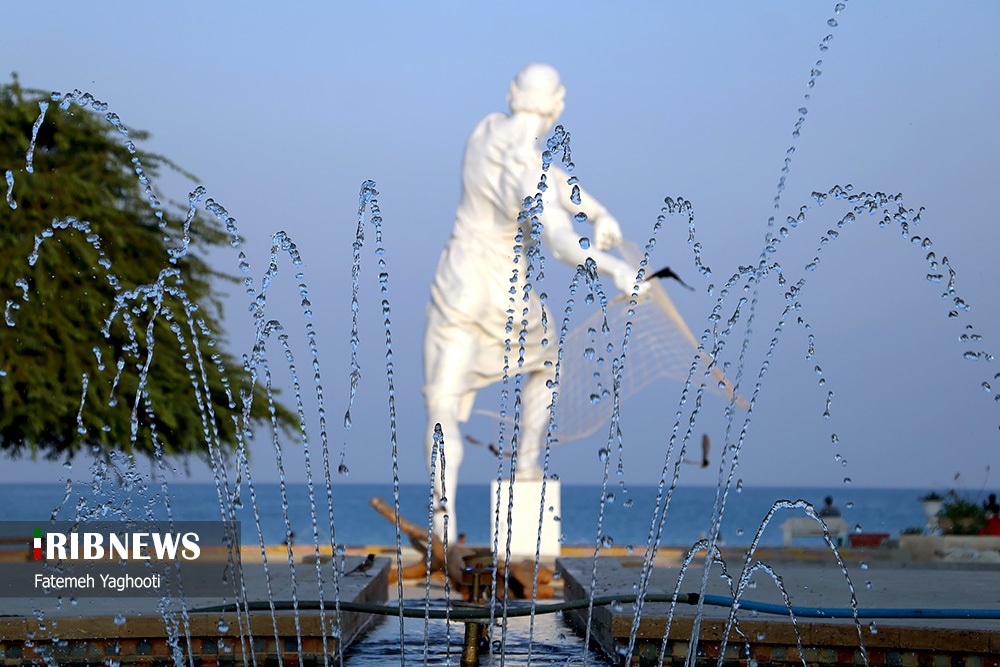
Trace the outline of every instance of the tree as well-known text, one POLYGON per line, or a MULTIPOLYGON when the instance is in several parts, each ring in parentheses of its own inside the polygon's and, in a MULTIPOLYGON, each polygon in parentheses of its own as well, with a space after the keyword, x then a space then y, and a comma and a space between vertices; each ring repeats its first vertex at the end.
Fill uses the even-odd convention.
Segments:
MULTIPOLYGON (((154 456, 204 454, 215 446, 232 451, 245 427, 242 408, 252 394, 250 420, 271 419, 266 393, 259 383, 251 393, 243 366, 221 349, 222 304, 213 290, 213 281, 233 279, 216 271, 203 259, 208 249, 229 240, 220 222, 175 204, 161 205, 147 182, 166 167, 193 179, 164 157, 140 150, 132 143, 149 137, 147 133, 126 129, 89 96, 61 104, 38 91, 22 89, 15 75, 11 83, 0 86, 0 176, 5 176, 6 202, 0 197, 0 305, 5 305, 5 322, 0 323, 0 449, 12 456, 28 454, 54 459, 85 451, 121 450, 154 456)), ((295 423, 293 415, 279 405, 274 407, 279 425, 295 423)))

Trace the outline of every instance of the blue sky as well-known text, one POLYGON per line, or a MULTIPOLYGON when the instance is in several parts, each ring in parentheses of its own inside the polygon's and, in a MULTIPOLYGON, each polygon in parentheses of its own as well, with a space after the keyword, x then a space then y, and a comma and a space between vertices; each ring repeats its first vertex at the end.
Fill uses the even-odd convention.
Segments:
MULTIPOLYGON (((364 375, 349 434, 336 423, 347 404, 350 317, 350 265, 361 182, 378 182, 391 282, 400 461, 404 481, 423 480, 421 335, 428 288, 458 200, 460 159, 466 136, 485 113, 504 109, 508 79, 528 61, 548 62, 560 70, 569 94, 561 122, 571 131, 579 179, 616 215, 630 239, 647 238, 665 197, 684 197, 694 204, 697 231, 712 278, 697 275, 684 223, 675 218, 660 235, 655 264, 670 264, 698 289, 670 292, 692 329, 700 335, 715 301, 706 288, 758 259, 787 148, 796 146, 777 217, 779 222, 810 205, 809 220, 783 243, 779 260, 790 279, 810 278, 802 312, 816 338, 818 360, 805 360, 806 335, 800 326, 788 327, 757 404, 736 475, 750 484, 838 486, 846 476, 859 485, 946 488, 955 484, 1000 487, 999 406, 980 384, 1000 371, 996 364, 962 358, 969 347, 958 340, 969 324, 985 339, 976 348, 995 352, 1000 329, 994 289, 1000 275, 994 196, 1000 100, 995 71, 1000 4, 987 2, 850 2, 837 14, 834 2, 598 3, 594 2, 510 3, 301 3, 297 4, 164 2, 126 11, 120 3, 22 3, 5 7, 1 60, 26 86, 63 91, 80 88, 107 102, 126 124, 153 132, 146 146, 188 168, 239 221, 255 276, 265 270, 271 234, 285 230, 302 250, 319 341, 334 457, 345 446, 351 482, 390 479, 384 359, 372 254, 363 268, 361 352, 364 375), (809 193, 849 184, 858 190, 903 193, 907 206, 926 209, 916 234, 929 237, 957 272, 957 289, 973 310, 951 320, 941 286, 928 282, 924 253, 873 219, 858 221, 824 250, 820 271, 804 272, 823 235, 847 209, 816 208, 809 193), (822 419, 827 391, 836 391, 831 420, 822 419), (800 138, 791 137, 801 107, 807 110, 800 138), (820 359, 828 385, 820 389, 814 367, 820 359)), ((626 473, 637 484, 657 479, 680 385, 664 382, 625 407, 626 473)), ((599 437, 558 447, 552 468, 567 482, 600 482, 599 437)), ((773 283, 764 286, 747 367, 756 375, 784 299, 773 283)), ((243 294, 232 290, 225 336, 239 355, 253 342, 243 294)), ((303 340, 290 265, 284 266, 272 314, 303 340)), ((2 478, 46 480, 63 475, 62 467, 4 462, 2 478)), ((462 480, 486 481, 496 466, 485 449, 468 448, 462 480)), ((274 480, 273 458, 262 440, 255 452, 255 475, 274 480)), ((158 182, 163 196, 183 201, 191 184, 167 177, 158 182)), ((714 468, 683 471, 687 484, 715 484, 714 468)), ((471 423, 468 433, 489 441, 496 425, 471 423)), ((721 444, 724 425, 717 419, 699 426, 721 444)), ((221 251, 215 262, 236 273, 236 257, 221 251)), ((291 459, 290 475, 301 477, 301 463, 291 459)))

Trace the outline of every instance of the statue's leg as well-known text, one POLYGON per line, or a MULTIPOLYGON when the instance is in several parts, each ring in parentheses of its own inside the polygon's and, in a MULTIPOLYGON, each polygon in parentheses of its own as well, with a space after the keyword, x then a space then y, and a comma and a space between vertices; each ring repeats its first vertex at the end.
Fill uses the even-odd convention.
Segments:
POLYGON ((547 383, 553 376, 552 369, 543 369, 528 374, 522 393, 521 419, 519 433, 518 454, 516 472, 516 478, 523 480, 537 480, 542 478, 542 469, 540 459, 548 429, 552 391, 547 383))
POLYGON ((457 537, 456 502, 459 469, 463 458, 463 445, 459 426, 460 420, 461 398, 453 395, 427 396, 428 425, 426 444, 427 460, 429 466, 435 449, 435 426, 440 425, 443 438, 440 445, 444 453, 445 468, 443 474, 445 484, 441 484, 442 474, 441 455, 439 450, 435 468, 434 505, 433 521, 435 534, 443 540, 445 533, 445 516, 448 515, 448 542, 453 544, 457 537))
POLYGON ((425 437, 426 460, 429 467, 434 452, 436 424, 441 426, 444 466, 443 472, 440 452, 435 467, 433 527, 436 535, 443 540, 445 536, 445 517, 448 517, 448 543, 454 543, 458 534, 456 512, 459 471, 463 456, 463 443, 460 424, 468 420, 475 394, 470 373, 479 352, 477 342, 466 327, 449 325, 440 321, 434 310, 430 312, 424 348, 425 382, 424 392, 428 421, 425 437), (441 484, 442 475, 445 483, 441 484))

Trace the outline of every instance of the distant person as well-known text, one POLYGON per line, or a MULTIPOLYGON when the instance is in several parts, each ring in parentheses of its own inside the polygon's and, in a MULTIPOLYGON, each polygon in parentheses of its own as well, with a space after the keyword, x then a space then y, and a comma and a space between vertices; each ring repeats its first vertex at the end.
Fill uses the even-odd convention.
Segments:
POLYGON ((1000 515, 1000 504, 997 503, 997 494, 990 494, 987 501, 984 500, 983 507, 989 518, 990 517, 1000 515))
MULTIPOLYGON (((449 530, 456 532, 455 507, 464 442, 458 426, 469 419, 477 391, 516 373, 524 373, 516 471, 517 480, 538 480, 543 475, 539 460, 546 436, 557 346, 549 343, 558 337, 555 311, 550 311, 547 331, 542 319, 542 300, 537 291, 524 292, 522 285, 512 286, 515 268, 523 279, 525 249, 516 257, 514 247, 532 243, 528 221, 521 219, 525 198, 536 195, 542 168, 542 143, 563 111, 565 91, 557 71, 544 63, 525 66, 508 86, 509 113, 492 113, 481 121, 467 141, 461 172, 462 191, 451 236, 441 256, 431 290, 424 341, 425 399, 428 417, 426 440, 428 465, 434 446, 435 425, 441 425, 447 469, 445 494, 435 487, 434 531, 442 538, 445 515, 449 516, 449 530), (512 332, 505 329, 513 313, 512 332), (515 240, 520 227, 524 240, 515 240)), ((550 256, 575 268, 593 258, 608 290, 612 285, 626 294, 632 294, 638 269, 605 252, 622 241, 619 223, 600 203, 568 182, 568 174, 554 165, 549 168, 543 202, 541 241, 550 256), (593 238, 593 244, 581 241, 581 237, 593 238), (587 220, 586 228, 573 220, 587 220)))
POLYGON ((839 509, 833 505, 833 498, 830 496, 826 496, 824 500, 824 505, 818 512, 819 517, 841 517, 841 513, 839 509))
POLYGON ((990 494, 987 500, 983 502, 983 508, 986 514, 986 519, 985 524, 979 534, 990 535, 1000 535, 1000 504, 997 503, 997 494, 990 494))

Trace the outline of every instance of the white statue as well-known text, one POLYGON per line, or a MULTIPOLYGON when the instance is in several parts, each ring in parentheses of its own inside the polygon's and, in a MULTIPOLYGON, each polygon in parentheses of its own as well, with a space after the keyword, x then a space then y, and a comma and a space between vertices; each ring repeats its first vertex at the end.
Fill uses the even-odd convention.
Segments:
MULTIPOLYGON (((458 424, 468 421, 477 390, 503 379, 505 339, 510 337, 509 376, 524 372, 515 479, 541 479, 539 460, 547 429, 551 391, 545 384, 551 379, 557 350, 558 326, 550 315, 549 331, 543 334, 538 293, 531 291, 523 367, 517 368, 522 301, 520 283, 514 301, 514 331, 506 334, 512 274, 516 266, 522 279, 526 261, 514 264, 514 245, 523 199, 537 194, 541 170, 541 145, 563 110, 565 90, 554 67, 534 63, 523 68, 510 84, 508 99, 511 113, 492 113, 480 122, 467 141, 462 168, 462 192, 451 237, 443 251, 432 286, 424 342, 425 398, 429 422, 426 437, 428 462, 434 445, 434 426, 439 423, 444 437, 446 468, 446 505, 437 504, 434 523, 435 534, 443 535, 444 515, 449 514, 449 540, 458 534, 455 516, 456 492, 464 448, 458 424), (541 343, 546 336, 553 344, 546 346, 541 343)), ((581 205, 573 205, 566 173, 552 165, 547 172, 548 190, 543 194, 542 233, 543 252, 575 267, 593 257, 600 273, 626 294, 633 293, 637 269, 604 251, 621 243, 620 224, 593 197, 581 192, 581 205), (594 228, 581 235, 573 216, 583 211, 594 228), (581 236, 588 236, 594 243, 587 249, 581 248, 581 236)))

